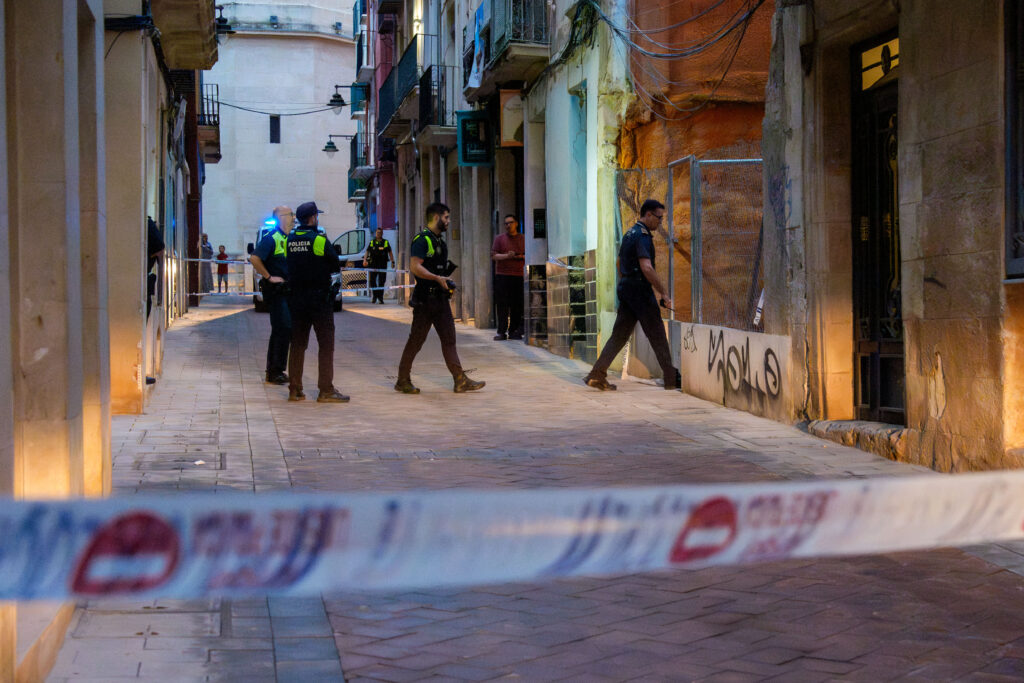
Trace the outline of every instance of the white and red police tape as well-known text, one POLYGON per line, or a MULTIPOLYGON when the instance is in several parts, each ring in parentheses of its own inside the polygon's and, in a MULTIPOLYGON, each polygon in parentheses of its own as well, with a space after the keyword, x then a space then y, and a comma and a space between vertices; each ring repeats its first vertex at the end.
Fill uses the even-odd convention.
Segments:
POLYGON ((866 554, 1002 541, 1024 537, 1024 472, 722 485, 692 485, 643 488, 404 492, 391 494, 243 494, 139 495, 100 500, 28 502, 0 501, 0 600, 55 599, 109 595, 190 598, 272 593, 298 595, 350 589, 393 589, 540 580, 581 575, 599 575, 836 555, 866 554))

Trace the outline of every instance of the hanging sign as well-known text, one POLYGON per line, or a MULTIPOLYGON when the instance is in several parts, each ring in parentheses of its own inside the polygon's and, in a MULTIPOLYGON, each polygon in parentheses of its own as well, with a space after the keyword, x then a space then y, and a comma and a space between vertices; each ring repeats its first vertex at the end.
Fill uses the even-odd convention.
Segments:
POLYGON ((491 122, 485 111, 462 111, 457 113, 457 130, 458 164, 462 166, 493 166, 493 135, 491 122))

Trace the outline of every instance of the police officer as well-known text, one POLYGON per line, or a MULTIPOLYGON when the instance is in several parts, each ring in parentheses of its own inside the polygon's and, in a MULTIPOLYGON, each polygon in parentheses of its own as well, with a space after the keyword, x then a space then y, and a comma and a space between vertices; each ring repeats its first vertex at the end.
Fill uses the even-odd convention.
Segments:
POLYGON ((485 387, 485 382, 471 380, 462 369, 456 347, 455 326, 449 300, 455 285, 448 277, 455 266, 449 266, 447 247, 442 237, 450 222, 450 209, 445 205, 436 201, 426 208, 426 228, 415 236, 410 246, 410 269, 417 280, 411 300, 413 318, 409 336, 400 361, 395 391, 416 395, 421 391, 411 383, 411 368, 415 357, 425 341, 431 326, 435 328, 441 341, 443 357, 454 382, 453 391, 457 393, 477 390, 485 387))
POLYGON ((371 303, 377 303, 384 304, 384 290, 387 273, 383 271, 387 266, 389 259, 392 270, 396 266, 391 246, 387 240, 383 238, 383 229, 377 228, 373 239, 367 247, 363 262, 363 266, 376 270, 368 275, 372 296, 371 303))
POLYGON ((665 206, 652 198, 642 203, 639 221, 623 236, 619 253, 619 271, 620 279, 617 289, 619 307, 611 335, 593 368, 584 380, 587 385, 602 390, 613 390, 617 387, 607 381, 607 368, 626 343, 635 326, 639 322, 650 343, 663 372, 664 388, 672 390, 680 387, 680 376, 673 364, 659 308, 659 302, 668 309, 672 309, 672 301, 655 270, 655 254, 652 233, 661 223, 665 214, 665 206))
POLYGON ((277 206, 273 212, 276 228, 262 238, 250 257, 250 262, 262 278, 260 285, 264 303, 270 315, 271 333, 268 345, 265 380, 269 383, 282 385, 288 383, 289 379, 285 372, 287 366, 289 346, 291 335, 291 321, 285 289, 285 283, 288 273, 286 259, 286 244, 288 233, 292 230, 294 214, 288 206, 277 206))
POLYGON ((301 225, 290 233, 287 240, 287 255, 290 287, 289 306, 292 317, 292 335, 289 359, 289 401, 300 401, 305 399, 302 386, 304 358, 311 326, 315 332, 318 344, 318 402, 329 403, 349 402, 349 397, 338 392, 333 385, 333 369, 335 334, 331 274, 340 271, 340 263, 334 247, 318 229, 318 208, 314 202, 306 202, 297 207, 294 215, 301 225))

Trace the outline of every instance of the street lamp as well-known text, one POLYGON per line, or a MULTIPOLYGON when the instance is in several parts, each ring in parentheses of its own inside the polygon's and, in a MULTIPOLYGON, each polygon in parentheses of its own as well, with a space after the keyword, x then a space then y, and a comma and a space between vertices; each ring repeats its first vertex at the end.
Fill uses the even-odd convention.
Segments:
POLYGON ((347 105, 345 101, 338 91, 341 88, 347 86, 335 85, 335 92, 328 102, 327 106, 332 107, 336 115, 340 114, 342 108, 347 105))
POLYGON ((329 134, 328 138, 329 138, 322 151, 326 153, 331 159, 339 150, 336 144, 334 143, 333 138, 345 138, 350 139, 354 136, 350 134, 329 134))

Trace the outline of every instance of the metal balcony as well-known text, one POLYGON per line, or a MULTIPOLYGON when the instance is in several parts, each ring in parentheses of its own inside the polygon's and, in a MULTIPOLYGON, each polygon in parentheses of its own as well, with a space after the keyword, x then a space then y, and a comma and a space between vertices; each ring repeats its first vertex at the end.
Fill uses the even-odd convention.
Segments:
MULTIPOLYGON (((485 30, 484 64, 479 87, 471 88, 465 85, 464 94, 468 100, 473 101, 494 91, 499 83, 517 81, 531 82, 544 70, 550 58, 550 41, 545 0, 489 0, 491 4, 491 22, 485 30)), ((472 66, 475 48, 475 43, 471 39, 465 41, 464 56, 466 79, 472 66)))
POLYGON ((424 34, 416 34, 411 39, 398 62, 391 71, 381 88, 378 125, 378 133, 386 137, 397 137, 407 132, 410 121, 417 118, 419 114, 419 105, 418 96, 420 79, 426 67, 431 63, 436 43, 436 36, 424 34), (385 98, 394 98, 386 102, 385 98))
POLYGON ((366 0, 356 0, 356 1, 353 7, 353 38, 356 38, 360 31, 360 26, 365 23, 366 7, 366 0))
POLYGON ((369 102, 369 83, 357 82, 351 85, 350 90, 351 95, 350 110, 351 119, 356 120, 365 120, 369 102))
POLYGON ((361 131, 353 137, 350 143, 350 167, 349 174, 350 178, 365 180, 371 177, 375 170, 370 160, 369 150, 369 144, 370 140, 365 132, 361 131))
POLYGON ((350 176, 348 182, 348 201, 354 203, 362 202, 365 201, 367 191, 366 182, 365 180, 354 178, 350 176))
POLYGON ((457 66, 430 65, 424 71, 419 83, 419 130, 418 141, 424 144, 439 146, 453 146, 457 140, 455 107, 457 103, 457 66))
MULTIPOLYGON (((377 112, 376 131, 378 135, 389 136, 389 127, 396 113, 398 102, 396 91, 397 69, 392 68, 379 90, 377 100, 378 107, 377 112)), ((397 130, 390 130, 391 136, 395 134, 397 130)), ((396 120, 396 128, 401 124, 396 120)))
POLYGON ((369 83, 373 81, 374 69, 370 59, 370 43, 367 31, 363 28, 359 33, 357 38, 356 55, 356 77, 357 81, 369 83))
POLYGON ((198 117, 198 140, 201 154, 205 163, 214 164, 219 162, 222 157, 220 143, 219 114, 219 86, 215 84, 202 84, 202 95, 198 117))

